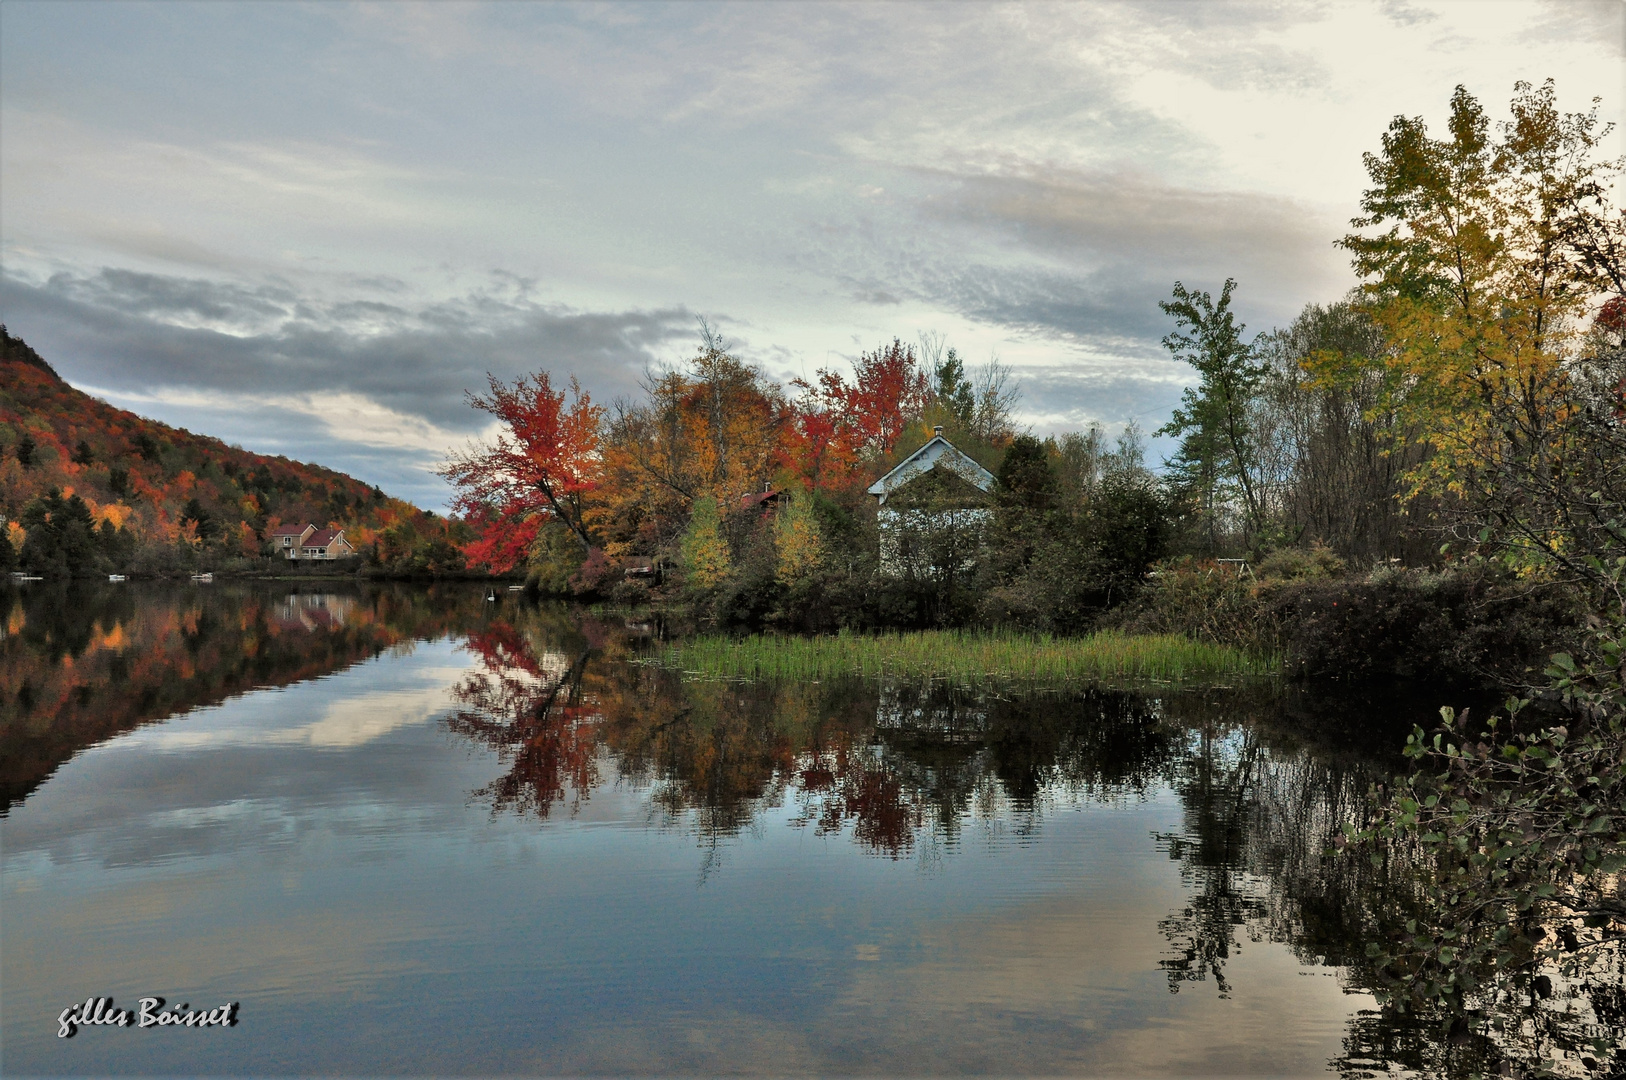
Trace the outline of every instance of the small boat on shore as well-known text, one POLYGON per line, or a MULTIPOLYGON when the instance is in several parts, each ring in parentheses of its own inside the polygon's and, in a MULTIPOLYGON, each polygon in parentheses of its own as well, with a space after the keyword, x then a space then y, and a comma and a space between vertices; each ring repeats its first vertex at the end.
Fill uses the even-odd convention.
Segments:
POLYGON ((191 580, 197 582, 211 583, 213 580, 213 573, 191 574, 191 580))
POLYGON ((121 582, 126 581, 126 576, 121 574, 109 574, 108 578, 110 582, 121 582))

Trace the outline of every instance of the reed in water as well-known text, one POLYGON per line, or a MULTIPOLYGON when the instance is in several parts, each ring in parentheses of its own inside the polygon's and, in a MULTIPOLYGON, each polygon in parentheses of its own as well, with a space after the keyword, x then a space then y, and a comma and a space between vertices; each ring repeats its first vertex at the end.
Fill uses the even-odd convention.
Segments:
POLYGON ((1273 675, 1278 663, 1228 647, 1197 641, 1178 635, 1130 635, 1108 630, 1081 637, 948 630, 865 635, 843 634, 833 636, 707 635, 663 644, 654 659, 662 665, 701 678, 805 680, 849 676, 886 676, 944 679, 961 682, 1006 681, 1053 684, 1138 681, 1179 682, 1227 677, 1273 675))

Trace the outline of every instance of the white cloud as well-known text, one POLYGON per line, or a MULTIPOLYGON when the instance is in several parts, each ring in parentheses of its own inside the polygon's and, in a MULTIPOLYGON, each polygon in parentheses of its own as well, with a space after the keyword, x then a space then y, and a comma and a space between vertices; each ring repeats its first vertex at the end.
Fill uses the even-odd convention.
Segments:
POLYGON ((335 750, 354 749, 404 728, 428 723, 453 706, 449 690, 466 672, 467 668, 420 666, 411 671, 412 687, 335 694, 319 706, 321 715, 307 721, 284 713, 269 722, 227 724, 214 722, 221 708, 205 709, 158 727, 137 730, 124 738, 127 742, 160 751, 185 751, 226 747, 296 745, 335 750))
MULTIPOLYGON (((250 401, 226 392, 185 389, 160 389, 144 393, 84 386, 85 392, 129 406, 158 405, 170 408, 200 409, 218 413, 280 411, 315 419, 329 438, 370 447, 423 451, 439 455, 467 440, 466 432, 446 430, 421 417, 391 409, 360 394, 336 392, 304 394, 257 395, 250 401)), ((493 423, 475 437, 485 439, 494 437, 499 427, 493 423)))

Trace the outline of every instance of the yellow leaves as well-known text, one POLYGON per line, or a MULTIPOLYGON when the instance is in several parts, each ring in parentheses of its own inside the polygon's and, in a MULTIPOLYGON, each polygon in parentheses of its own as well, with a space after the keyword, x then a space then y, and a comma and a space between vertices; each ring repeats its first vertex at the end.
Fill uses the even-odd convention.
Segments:
POLYGON ((815 570, 824 553, 823 541, 810 498, 802 497, 794 500, 777 515, 774 524, 777 559, 777 575, 782 582, 794 583, 803 579, 815 570))
POLYGON ((646 383, 647 403, 619 411, 609 427, 603 457, 607 480, 598 497, 597 519, 605 539, 626 539, 636 535, 669 535, 693 503, 709 498, 721 506, 733 505, 746 492, 758 491, 774 470, 788 411, 781 392, 755 369, 719 349, 707 348, 686 371, 670 371, 646 383))
POLYGON ((724 580, 730 571, 731 563, 728 544, 722 532, 716 500, 708 499, 696 500, 689 525, 681 540, 681 552, 690 583, 694 586, 703 589, 713 588, 724 580))
POLYGON ((93 516, 99 525, 103 521, 111 523, 114 528, 123 528, 133 513, 133 509, 129 506, 122 503, 113 503, 98 508, 92 505, 93 516))
POLYGON ((14 551, 20 551, 26 538, 26 531, 17 521, 10 521, 4 526, 14 551))

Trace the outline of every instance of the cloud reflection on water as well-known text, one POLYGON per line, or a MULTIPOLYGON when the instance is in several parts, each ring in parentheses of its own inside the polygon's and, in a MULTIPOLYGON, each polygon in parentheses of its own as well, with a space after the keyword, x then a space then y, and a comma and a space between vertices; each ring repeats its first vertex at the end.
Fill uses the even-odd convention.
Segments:
MULTIPOLYGON (((1303 725, 1273 727, 1275 699, 1225 691, 1157 698, 1102 692, 984 695, 862 683, 788 687, 690 683, 634 662, 638 640, 624 627, 578 613, 476 601, 446 615, 410 594, 359 591, 343 618, 274 631, 279 605, 250 591, 192 592, 127 608, 84 606, 87 628, 43 612, 26 641, 39 685, 68 658, 90 700, 113 700, 112 627, 206 682, 264 641, 278 642, 259 674, 318 674, 284 688, 174 697, 181 716, 122 713, 123 736, 89 727, 67 762, 0 821, 6 1063, 18 1072, 767 1072, 1240 1073, 1317 1071, 1342 1052, 1357 1010, 1371 1006, 1353 966, 1334 966, 1359 945, 1358 899, 1319 857, 1366 760, 1316 743, 1303 725), (89 993, 242 999, 244 1023, 230 1041, 118 1040, 96 1031, 63 1046, 46 1020, 89 993)), ((70 737, 85 720, 71 688, 42 720, 70 737)), ((159 671, 130 670, 124 693, 166 685, 159 671)))

